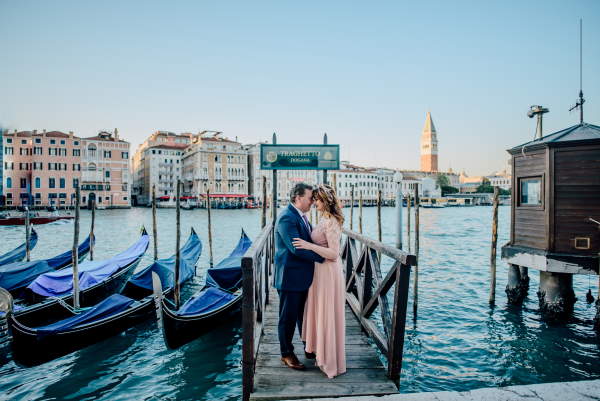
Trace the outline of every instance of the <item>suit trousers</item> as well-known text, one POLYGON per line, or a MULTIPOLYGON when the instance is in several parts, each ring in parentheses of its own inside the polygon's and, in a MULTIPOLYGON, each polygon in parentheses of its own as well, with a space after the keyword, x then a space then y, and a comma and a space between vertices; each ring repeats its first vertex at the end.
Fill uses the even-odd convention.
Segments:
POLYGON ((295 326, 297 326, 300 337, 302 328, 304 311, 308 290, 300 291, 277 290, 280 298, 279 313, 278 334, 279 338, 281 355, 285 357, 293 354, 294 348, 292 343, 295 330, 295 326))

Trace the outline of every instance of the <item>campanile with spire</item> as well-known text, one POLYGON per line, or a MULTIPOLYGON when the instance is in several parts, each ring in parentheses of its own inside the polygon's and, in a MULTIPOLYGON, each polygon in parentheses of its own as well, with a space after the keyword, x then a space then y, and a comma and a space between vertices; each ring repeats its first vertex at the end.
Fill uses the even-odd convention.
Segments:
POLYGON ((420 170, 423 171, 433 172, 438 171, 438 150, 437 133, 431 117, 430 112, 427 112, 425 125, 422 132, 421 141, 421 161, 420 170))

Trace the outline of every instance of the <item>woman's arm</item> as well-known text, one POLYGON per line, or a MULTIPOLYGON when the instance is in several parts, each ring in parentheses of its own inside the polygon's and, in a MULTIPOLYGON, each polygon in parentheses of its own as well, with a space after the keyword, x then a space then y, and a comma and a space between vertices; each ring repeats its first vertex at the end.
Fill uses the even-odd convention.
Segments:
POLYGON ((304 249, 312 251, 326 259, 333 261, 339 257, 339 247, 341 231, 337 226, 337 222, 331 222, 329 226, 325 230, 328 246, 329 247, 322 246, 303 240, 300 238, 293 238, 293 246, 297 249, 304 249))

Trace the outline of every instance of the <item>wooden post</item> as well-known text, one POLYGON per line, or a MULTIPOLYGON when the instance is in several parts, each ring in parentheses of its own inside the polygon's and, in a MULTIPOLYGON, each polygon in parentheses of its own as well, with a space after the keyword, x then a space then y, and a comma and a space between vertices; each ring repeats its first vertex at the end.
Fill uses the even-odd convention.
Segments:
POLYGON ((333 186, 334 190, 336 193, 337 195, 337 174, 333 174, 333 186))
POLYGON ((351 188, 351 196, 350 215, 350 230, 353 230, 353 218, 354 200, 354 186, 352 183, 351 188))
POLYGON ((492 239, 490 259, 490 272, 491 276, 490 287, 489 304, 494 306, 495 302, 496 272, 497 231, 498 215, 499 193, 499 187, 495 185, 494 189, 493 200, 492 233, 492 239))
MULTIPOLYGON (((272 217, 273 223, 274 225, 277 219, 277 206, 278 202, 277 195, 277 170, 275 169, 273 170, 272 179, 272 217)), ((272 140, 273 145, 277 145, 277 140, 276 133, 273 133, 272 140)))
POLYGON ((176 200, 176 252, 174 282, 174 294, 175 310, 179 310, 180 298, 180 287, 179 283, 180 269, 180 215, 180 193, 181 181, 177 179, 176 200))
POLYGON ((27 205, 25 208, 25 227, 26 247, 26 261, 29 262, 30 260, 30 225, 29 208, 27 205))
POLYGON ((79 231, 80 207, 80 188, 79 184, 76 185, 75 208, 74 231, 73 245, 72 250, 72 260, 73 282, 73 305, 76 310, 80 308, 79 291, 78 263, 78 253, 79 231))
POLYGON ((417 316, 418 300, 418 290, 419 258, 419 251, 420 221, 419 222, 420 216, 419 207, 420 203, 418 191, 418 186, 415 195, 415 250, 416 262, 414 266, 413 303, 413 317, 416 321, 417 316))
POLYGON ((152 209, 153 231, 153 238, 154 254, 154 258, 155 262, 158 258, 157 239, 157 228, 156 207, 156 202, 155 183, 152 188, 152 209))
POLYGON ((407 241, 408 245, 407 250, 409 254, 411 250, 411 208, 412 198, 410 193, 409 192, 407 199, 407 241))
POLYGON ((213 266, 213 256, 212 235, 211 214, 210 189, 207 189, 207 203, 208 223, 208 227, 209 249, 209 265, 211 269, 213 266))
POLYGON ((90 240, 90 260, 94 261, 94 250, 95 236, 94 232, 95 224, 95 208, 96 210, 95 200, 91 201, 92 210, 91 219, 90 240))
POLYGON ((405 333, 406 311, 408 299, 408 290, 410 278, 410 266, 406 265, 400 265, 396 271, 396 275, 394 297, 394 305, 392 323, 391 337, 389 342, 388 357, 388 377, 394 381, 399 389, 399 383, 403 354, 403 349, 405 333))
POLYGON ((382 231, 381 212, 382 194, 382 190, 378 190, 377 207, 377 213, 378 233, 378 239, 381 243, 382 239, 382 231))
POLYGON ((361 189, 359 192, 359 231, 362 235, 363 229, 363 199, 362 195, 363 191, 361 189))
POLYGON ((267 183, 266 176, 262 176, 262 185, 263 189, 262 194, 262 209, 261 224, 261 228, 264 228, 266 224, 267 208, 267 189, 266 187, 267 183))
MULTIPOLYGON (((323 184, 327 184, 327 175, 328 171, 327 170, 323 170, 323 184)), ((324 133, 324 137, 323 142, 324 145, 327 145, 328 141, 327 133, 324 133)), ((317 218, 317 225, 318 223, 318 216, 317 218)))

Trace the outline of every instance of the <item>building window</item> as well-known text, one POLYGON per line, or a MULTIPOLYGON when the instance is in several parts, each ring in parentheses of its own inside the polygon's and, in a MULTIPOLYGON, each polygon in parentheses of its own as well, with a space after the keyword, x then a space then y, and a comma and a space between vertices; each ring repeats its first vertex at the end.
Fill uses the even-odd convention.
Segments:
POLYGON ((27 140, 21 140, 21 144, 27 144, 27 140))
POLYGON ((74 141, 74 145, 77 146, 79 145, 79 141, 74 141))
POLYGON ((80 156, 80 149, 73 149, 73 156, 80 156))
POLYGON ((105 151, 103 152, 104 158, 110 158, 112 157, 111 152, 112 151, 105 151))
POLYGON ((79 179, 75 178, 73 178, 73 188, 77 188, 77 187, 79 184, 79 179))
POLYGON ((56 140, 52 139, 50 140, 50 144, 56 144, 56 140))
POLYGON ((110 171, 106 170, 108 171, 105 171, 105 176, 106 178, 110 178, 110 171))
POLYGON ((55 178, 49 178, 49 188, 55 188, 55 178))
POLYGON ((129 155, 128 157, 128 152, 121 152, 122 158, 123 159, 128 159, 129 155))
POLYGON ((12 143, 12 138, 6 138, 7 143, 12 143))
POLYGON ((65 140, 61 140, 60 143, 61 145, 65 145, 65 140))
POLYGON ((520 190, 519 199, 519 206, 542 206, 542 176, 537 177, 523 178, 519 179, 519 186, 520 190))
POLYGON ((20 188, 23 189, 27 188, 27 179, 25 178, 21 178, 20 181, 20 188))
POLYGON ((97 149, 95 145, 94 144, 90 144, 88 147, 88 155, 92 157, 95 157, 96 155, 96 151, 97 149))
POLYGON ((60 188, 65 188, 65 178, 60 178, 59 181, 60 188))
POLYGON ((35 141, 36 144, 40 144, 41 142, 41 138, 36 138, 35 141))
POLYGON ((96 165, 94 163, 90 163, 88 166, 88 171, 96 171, 96 165))
POLYGON ((12 178, 8 177, 7 176, 6 183, 6 188, 8 189, 12 188, 12 178))

